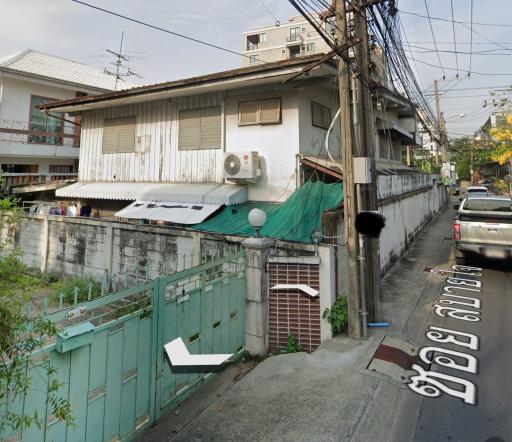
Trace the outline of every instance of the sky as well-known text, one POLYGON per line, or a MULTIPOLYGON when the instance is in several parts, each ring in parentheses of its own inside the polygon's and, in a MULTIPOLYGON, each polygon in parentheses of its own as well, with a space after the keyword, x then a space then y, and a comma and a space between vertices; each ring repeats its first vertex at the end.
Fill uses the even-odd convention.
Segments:
MULTIPOLYGON (((455 24, 455 39, 459 53, 456 58, 452 23, 432 20, 433 33, 440 55, 436 55, 434 41, 428 19, 407 14, 412 12, 427 16, 425 2, 431 17, 451 19, 451 3, 453 4, 454 20, 471 22, 471 0, 397 0, 401 20, 412 52, 407 54, 427 97, 435 110, 432 94, 434 79, 438 79, 442 93, 441 108, 447 121, 447 129, 451 138, 472 133, 482 125, 493 110, 492 98, 498 101, 507 95, 507 88, 512 82, 512 0, 473 0, 473 22, 503 24, 508 26, 473 25, 473 32, 462 24, 455 24), (466 76, 469 70, 471 33, 473 37, 473 55, 471 59, 471 77, 466 76), (433 67, 424 63, 438 65, 433 67)), ((151 84, 240 67, 242 62, 241 56, 224 52, 115 17, 68 0, 0 0, 0 57, 29 48, 74 60, 100 68, 114 69, 114 58, 106 54, 106 49, 118 51, 122 31, 124 35, 123 51, 132 59, 129 63, 131 69, 143 78, 130 77, 130 81, 140 84, 151 84)), ((282 23, 297 12, 287 0, 153 0, 149 1, 121 0, 85 0, 89 3, 148 23, 238 52, 242 51, 242 33, 255 27, 273 24, 277 17, 282 23)))

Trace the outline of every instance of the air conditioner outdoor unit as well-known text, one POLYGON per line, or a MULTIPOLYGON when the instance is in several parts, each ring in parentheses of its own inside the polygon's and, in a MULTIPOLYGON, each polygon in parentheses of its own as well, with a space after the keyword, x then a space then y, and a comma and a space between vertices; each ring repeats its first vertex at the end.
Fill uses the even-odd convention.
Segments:
POLYGON ((254 151, 247 152, 225 153, 224 158, 224 177, 229 180, 256 180, 261 175, 260 169, 258 152, 254 151))

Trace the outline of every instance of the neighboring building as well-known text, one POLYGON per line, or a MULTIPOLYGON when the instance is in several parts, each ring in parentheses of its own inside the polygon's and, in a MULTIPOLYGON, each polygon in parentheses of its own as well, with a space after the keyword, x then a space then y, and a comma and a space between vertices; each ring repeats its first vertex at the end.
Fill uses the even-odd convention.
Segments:
MULTIPOLYGON (((331 50, 325 41, 319 36, 317 32, 309 22, 301 16, 289 17, 288 22, 277 25, 259 27, 243 33, 243 54, 247 56, 243 58, 243 66, 248 66, 259 62, 260 60, 264 62, 272 62, 285 59, 290 59, 322 53, 326 53, 331 50)), ((325 24, 327 32, 335 32, 328 20, 325 24)))
MULTIPOLYGON (((69 117, 62 113, 54 113, 50 117, 35 107, 51 101, 75 98, 86 95, 92 95, 114 90, 116 85, 116 78, 90 66, 33 50, 27 50, 0 59, 0 168, 4 173, 3 190, 15 185, 76 177, 78 164, 80 133, 79 117, 69 117)), ((121 80, 118 83, 118 89, 133 86, 121 80)))
MULTIPOLYGON (((255 64, 272 62, 320 54, 326 54, 333 50, 304 17, 299 15, 290 17, 287 22, 268 26, 259 27, 243 33, 243 49, 242 66, 246 67, 255 64)), ((371 74, 372 79, 383 85, 387 84, 385 61, 382 48, 372 45, 371 52, 372 67, 371 74)), ((326 33, 335 36, 335 29, 334 18, 321 18, 317 12, 314 17, 321 23, 326 33)), ((353 55, 352 50, 349 50, 349 56, 353 55)))
MULTIPOLYGON (((315 170, 328 179, 341 180, 342 174, 339 164, 339 119, 335 123, 329 138, 329 154, 324 147, 327 131, 338 108, 338 95, 336 91, 336 65, 329 60, 309 70, 309 75, 300 75, 304 69, 318 63, 320 55, 259 65, 166 83, 46 105, 50 112, 65 112, 81 115, 82 123, 79 182, 57 191, 57 196, 71 198, 119 201, 118 208, 133 200, 153 200, 174 203, 200 203, 207 205, 237 204, 245 201, 284 202, 315 170)), ((415 139, 416 129, 413 106, 406 99, 381 87, 374 92, 382 109, 378 112, 375 138, 377 155, 385 168, 400 168, 401 143, 415 139)), ((116 203, 110 201, 105 205, 114 210, 116 203)))

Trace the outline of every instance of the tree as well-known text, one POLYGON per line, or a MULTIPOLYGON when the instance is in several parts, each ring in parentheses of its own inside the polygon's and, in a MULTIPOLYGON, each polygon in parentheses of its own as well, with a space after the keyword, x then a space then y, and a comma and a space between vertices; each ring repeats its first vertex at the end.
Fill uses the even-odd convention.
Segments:
MULTIPOLYGON (((0 433, 18 431, 33 425, 41 426, 45 417, 35 413, 31 415, 19 414, 12 410, 8 405, 28 394, 31 388, 30 365, 33 351, 39 348, 57 332, 54 324, 42 318, 29 319, 25 313, 24 306, 33 290, 44 284, 44 277, 26 266, 20 259, 21 250, 6 251, 6 239, 0 242, 0 252, 5 252, 0 258, 0 433)), ((72 425, 73 419, 69 403, 57 394, 61 385, 55 378, 55 370, 48 359, 42 363, 49 380, 47 390, 47 403, 52 414, 72 425)), ((0 232, 12 226, 19 220, 20 212, 17 200, 11 197, 0 199, 0 232)))

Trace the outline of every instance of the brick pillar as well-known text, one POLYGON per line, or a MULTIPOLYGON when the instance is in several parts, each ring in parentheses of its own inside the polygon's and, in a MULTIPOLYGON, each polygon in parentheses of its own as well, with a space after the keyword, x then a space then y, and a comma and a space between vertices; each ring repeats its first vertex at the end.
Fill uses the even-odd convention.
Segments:
POLYGON ((246 280, 245 285, 246 289, 245 330, 245 348, 249 353, 257 355, 264 355, 268 353, 269 347, 269 333, 268 310, 269 306, 268 289, 268 274, 266 271, 266 264, 269 253, 274 241, 268 238, 250 238, 242 242, 245 249, 246 271, 246 280))

